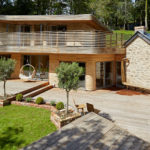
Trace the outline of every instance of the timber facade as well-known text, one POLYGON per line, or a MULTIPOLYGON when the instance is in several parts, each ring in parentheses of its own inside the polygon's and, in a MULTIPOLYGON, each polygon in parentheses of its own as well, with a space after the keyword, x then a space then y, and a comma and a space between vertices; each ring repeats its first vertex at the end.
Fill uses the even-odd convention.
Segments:
POLYGON ((99 88, 103 88, 111 86, 121 85, 121 61, 125 56, 125 48, 122 47, 124 41, 121 35, 119 38, 117 34, 114 36, 110 30, 99 22, 94 16, 85 14, 87 15, 73 15, 31 16, 0 16, 0 57, 7 57, 15 59, 17 63, 15 71, 12 76, 12 78, 18 78, 19 76, 21 66, 28 63, 32 64, 36 68, 37 76, 44 72, 45 76, 44 78, 48 79, 51 85, 57 86, 58 81, 55 71, 61 62, 78 62, 80 66, 84 67, 85 72, 81 79, 80 86, 87 90, 95 90, 99 88))

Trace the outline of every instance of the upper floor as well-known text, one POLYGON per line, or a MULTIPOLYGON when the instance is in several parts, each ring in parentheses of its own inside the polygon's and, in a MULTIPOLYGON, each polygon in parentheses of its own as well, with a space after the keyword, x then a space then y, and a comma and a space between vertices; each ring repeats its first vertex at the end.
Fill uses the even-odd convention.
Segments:
POLYGON ((20 52, 25 53, 23 52, 42 53, 67 53, 92 54, 107 53, 111 53, 124 54, 125 52, 124 48, 122 47, 124 40, 122 35, 115 34, 105 26, 100 23, 94 16, 90 15, 52 15, 50 16, 47 15, 43 16, 0 16, 0 52, 20 52))

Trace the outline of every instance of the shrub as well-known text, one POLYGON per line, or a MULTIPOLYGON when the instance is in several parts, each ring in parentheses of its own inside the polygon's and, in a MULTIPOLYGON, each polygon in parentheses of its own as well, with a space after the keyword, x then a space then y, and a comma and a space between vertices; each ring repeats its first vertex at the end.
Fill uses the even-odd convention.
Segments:
POLYGON ((59 102, 56 104, 56 108, 59 110, 64 109, 64 103, 63 102, 59 102))
POLYGON ((38 97, 36 100, 36 104, 43 104, 44 103, 44 99, 42 97, 38 97))
POLYGON ((16 97, 17 102, 18 101, 22 101, 23 99, 23 95, 21 94, 17 94, 16 97))
POLYGON ((54 101, 52 101, 49 103, 53 106, 56 106, 56 101, 52 100, 54 101))
POLYGON ((32 101, 32 97, 28 97, 24 100, 27 102, 31 102, 32 101))

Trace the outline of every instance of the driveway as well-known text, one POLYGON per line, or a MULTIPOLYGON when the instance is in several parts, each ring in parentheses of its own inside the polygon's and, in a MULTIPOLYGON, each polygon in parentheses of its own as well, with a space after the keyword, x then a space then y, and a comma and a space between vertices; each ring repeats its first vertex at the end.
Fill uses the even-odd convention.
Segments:
MULTIPOLYGON (((145 140, 146 141, 150 142, 150 95, 142 94, 138 92, 134 92, 126 90, 114 90, 116 91, 110 90, 99 90, 90 92, 86 91, 79 90, 77 91, 71 91, 70 94, 70 105, 74 106, 72 99, 75 99, 76 103, 79 104, 84 103, 82 104, 91 103, 95 106, 94 107, 100 110, 102 115, 113 120, 118 125, 123 128, 128 130, 131 133, 145 140)), ((50 100, 62 101, 66 104, 66 94, 64 90, 56 88, 55 88, 39 95, 37 96, 41 96, 48 102, 52 101, 50 100)))

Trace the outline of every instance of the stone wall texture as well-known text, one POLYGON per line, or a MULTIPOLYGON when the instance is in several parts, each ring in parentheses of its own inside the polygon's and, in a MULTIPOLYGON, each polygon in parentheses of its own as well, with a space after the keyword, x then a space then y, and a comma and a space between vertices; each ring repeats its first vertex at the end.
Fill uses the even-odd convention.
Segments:
POLYGON ((127 83, 131 84, 132 86, 136 86, 142 88, 150 89, 150 45, 144 41, 144 40, 139 37, 138 36, 126 49, 126 56, 129 60, 130 62, 128 67, 127 65, 126 75, 127 79, 127 83))

